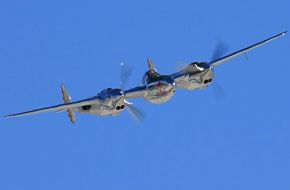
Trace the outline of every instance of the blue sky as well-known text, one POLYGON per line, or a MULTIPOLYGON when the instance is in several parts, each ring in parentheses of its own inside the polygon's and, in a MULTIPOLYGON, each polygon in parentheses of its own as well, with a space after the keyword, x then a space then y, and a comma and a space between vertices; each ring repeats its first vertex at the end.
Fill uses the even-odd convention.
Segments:
MULTIPOLYGON (((52 113, 13 119, 0 119, 0 189, 18 190, 55 189, 94 189, 111 190, 115 189, 134 190, 165 189, 169 190, 182 189, 230 190, 235 189, 290 189, 290 124, 289 115, 290 111, 289 68, 290 70, 289 35, 282 38, 221 66, 216 69, 216 80, 225 92, 224 98, 215 98, 213 86, 205 90, 195 91, 178 90, 174 98, 164 105, 153 105, 142 100, 137 100, 133 102, 147 114, 143 123, 137 124, 126 111, 118 117, 99 117, 88 115, 77 115, 77 124, 72 126, 64 113, 56 114, 52 113)), ((106 87, 119 87, 120 71, 120 63, 124 62, 134 66, 134 73, 129 82, 128 87, 140 84, 142 76, 146 69, 146 58, 150 57, 155 63, 159 72, 164 74, 174 72, 178 64, 209 60, 218 41, 222 40, 228 44, 231 52, 240 49, 283 31, 289 29, 289 2, 285 0, 270 1, 254 0, 218 1, 127 1, 75 1, 61 0, 42 1, 30 0, 26 1, 12 0, 0 2, 0 77, 1 81, 0 110, 1 115, 57 104, 61 102, 60 84, 65 83, 74 100, 90 97, 106 87)))

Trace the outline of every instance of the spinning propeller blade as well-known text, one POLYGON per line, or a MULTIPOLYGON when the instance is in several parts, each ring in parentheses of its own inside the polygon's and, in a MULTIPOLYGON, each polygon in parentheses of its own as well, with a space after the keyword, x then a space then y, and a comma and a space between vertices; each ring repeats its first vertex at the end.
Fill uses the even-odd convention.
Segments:
POLYGON ((142 111, 138 109, 134 106, 133 105, 133 104, 125 100, 125 104, 128 109, 128 111, 133 118, 138 122, 140 122, 138 123, 142 122, 145 116, 145 115, 142 111))
POLYGON ((213 53, 212 55, 211 62, 225 55, 226 52, 228 51, 229 47, 227 44, 222 41, 219 41, 215 48, 213 53))
MULTIPOLYGON (((225 55, 229 48, 229 46, 225 43, 223 41, 219 41, 215 47, 214 51, 211 58, 211 62, 218 59, 223 56, 225 55)), ((217 99, 221 99, 225 97, 226 94, 223 87, 215 80, 212 85, 214 93, 214 95, 217 99)), ((213 67, 212 70, 214 73, 213 67)))
POLYGON ((225 98, 226 96, 226 92, 220 83, 217 83, 219 82, 215 80, 213 84, 212 85, 213 92, 216 99, 221 100, 225 98))
MULTIPOLYGON (((120 88, 123 90, 127 84, 129 79, 131 76, 133 72, 133 67, 131 65, 127 64, 124 64, 122 61, 121 65, 121 69, 120 84, 120 88)), ((140 110, 133 105, 134 104, 129 102, 125 99, 124 98, 124 102, 127 109, 130 114, 135 120, 139 122, 143 121, 145 114, 140 110)))
POLYGON ((125 88, 126 84, 127 84, 129 79, 132 74, 133 70, 133 67, 127 64, 124 64, 122 61, 120 71, 121 72, 120 79, 120 88, 123 89, 125 88))

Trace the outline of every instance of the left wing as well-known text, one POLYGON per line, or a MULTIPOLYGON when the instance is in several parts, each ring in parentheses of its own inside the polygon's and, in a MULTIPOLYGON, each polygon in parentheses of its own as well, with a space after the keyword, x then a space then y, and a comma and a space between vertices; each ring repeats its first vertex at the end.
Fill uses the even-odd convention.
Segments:
POLYGON ((54 106, 37 109, 29 111, 13 114, 3 116, 6 118, 18 117, 23 116, 31 115, 36 114, 53 111, 58 112, 62 111, 66 111, 69 109, 74 109, 78 108, 82 106, 89 105, 97 104, 99 101, 97 97, 92 97, 94 98, 91 98, 75 102, 63 104, 61 104, 54 106))
POLYGON ((274 40, 279 38, 283 36, 288 32, 286 31, 284 32, 283 32, 267 39, 250 46, 243 49, 235 52, 226 56, 219 58, 210 62, 209 64, 213 67, 215 67, 221 64, 234 58, 244 54, 263 45, 274 40))

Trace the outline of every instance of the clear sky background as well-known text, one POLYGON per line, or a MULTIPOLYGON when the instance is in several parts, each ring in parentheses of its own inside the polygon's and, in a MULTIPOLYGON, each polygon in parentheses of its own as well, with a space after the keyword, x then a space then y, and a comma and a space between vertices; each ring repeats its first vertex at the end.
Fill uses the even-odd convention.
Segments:
MULTIPOLYGON (((216 98, 212 86, 205 90, 195 91, 178 90, 172 100, 162 105, 153 105, 140 99, 132 101, 147 114, 143 123, 137 124, 126 111, 117 117, 101 117, 90 115, 77 115, 77 125, 71 125, 65 113, 50 113, 14 119, 0 119, 0 189, 19 190, 83 189, 122 190, 190 190, 194 189, 217 190, 252 190, 256 189, 271 190, 290 189, 290 89, 289 85, 290 77, 290 39, 289 35, 216 68, 216 81, 225 90, 223 98, 216 98)), ((139 85, 143 74, 147 69, 146 58, 150 57, 155 63, 159 72, 165 74, 174 72, 178 64, 209 60, 218 41, 222 40, 230 46, 229 52, 237 50, 289 29, 290 23, 289 1, 283 0, 272 1, 256 0, 216 1, 205 0, 201 1, 134 1, 52 0, 48 1, 26 0, 12 0, 0 2, 0 77, 1 81, 0 106, 1 115, 18 112, 62 103, 60 84, 65 83, 74 101, 92 96, 103 89, 109 87, 119 87, 120 71, 120 63, 124 62, 134 67, 134 72, 127 87, 139 85)))

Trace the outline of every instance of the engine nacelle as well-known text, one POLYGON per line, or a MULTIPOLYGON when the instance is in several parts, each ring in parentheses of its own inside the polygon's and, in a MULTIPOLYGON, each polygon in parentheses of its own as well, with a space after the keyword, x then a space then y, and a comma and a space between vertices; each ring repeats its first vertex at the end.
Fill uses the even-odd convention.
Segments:
POLYGON ((81 107, 82 110, 79 110, 83 113, 87 113, 99 115, 104 115, 102 116, 109 115, 119 115, 123 110, 124 112, 125 105, 124 101, 125 97, 124 96, 124 92, 120 89, 114 89, 108 88, 98 93, 97 98, 98 96, 98 102, 97 100, 96 104, 90 105, 86 105, 81 107))
POLYGON ((178 81, 176 85, 181 88, 184 88, 189 90, 202 89, 207 87, 212 83, 214 75, 213 71, 211 68, 207 67, 202 63, 195 63, 189 65, 189 72, 184 74, 184 77, 180 80, 178 81))

